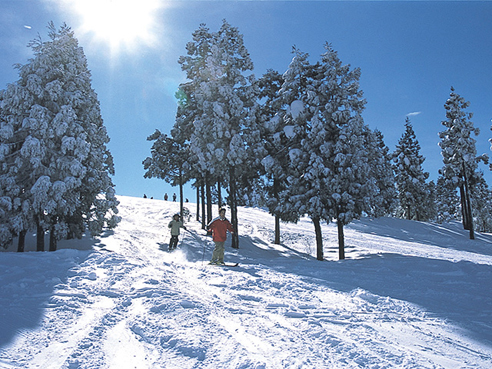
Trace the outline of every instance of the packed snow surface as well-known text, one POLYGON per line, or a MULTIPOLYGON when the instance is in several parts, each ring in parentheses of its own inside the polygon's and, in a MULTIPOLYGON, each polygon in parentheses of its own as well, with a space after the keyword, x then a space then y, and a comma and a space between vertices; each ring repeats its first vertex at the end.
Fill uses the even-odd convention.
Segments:
MULTIPOLYGON (((207 265, 214 245, 192 216, 181 235, 178 251, 167 253, 169 237, 168 223, 179 208, 179 203, 119 196, 122 222, 114 232, 98 239, 64 241, 57 252, 0 253, 0 368, 358 368, 492 368, 492 235, 477 234, 477 239, 471 242, 459 224, 439 225, 386 218, 356 221, 345 228, 347 260, 338 261, 336 225, 323 225, 326 262, 316 261, 314 228, 308 218, 296 224, 282 224, 282 245, 273 245, 273 217, 262 209, 239 208, 240 249, 232 249, 226 242, 226 262, 240 262, 239 267, 227 268, 207 265)), ((196 210, 194 204, 185 204, 193 214, 196 210)))

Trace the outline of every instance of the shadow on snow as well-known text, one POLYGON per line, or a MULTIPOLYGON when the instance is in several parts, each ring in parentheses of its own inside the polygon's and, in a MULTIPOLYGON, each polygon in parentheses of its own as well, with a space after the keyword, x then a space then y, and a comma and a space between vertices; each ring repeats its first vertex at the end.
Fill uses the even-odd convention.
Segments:
MULTIPOLYGON (((240 237, 240 249, 231 249, 229 238, 226 244, 225 260, 229 262, 239 262, 244 268, 234 268, 234 273, 247 273, 258 278, 258 268, 266 267, 281 273, 293 274, 309 279, 308 283, 315 283, 323 287, 347 293, 360 288, 380 297, 388 297, 414 304, 422 308, 431 316, 450 321, 467 331, 469 335, 482 341, 488 341, 492 346, 492 326, 490 319, 492 312, 492 266, 463 261, 457 262, 387 253, 381 254, 370 254, 354 259, 348 258, 342 261, 329 261, 319 262, 312 256, 283 245, 268 244, 262 240, 245 235, 240 237)), ((181 246, 187 253, 188 260, 192 262, 201 262, 205 249, 205 263, 210 258, 213 248, 213 243, 210 237, 193 232, 181 246)))

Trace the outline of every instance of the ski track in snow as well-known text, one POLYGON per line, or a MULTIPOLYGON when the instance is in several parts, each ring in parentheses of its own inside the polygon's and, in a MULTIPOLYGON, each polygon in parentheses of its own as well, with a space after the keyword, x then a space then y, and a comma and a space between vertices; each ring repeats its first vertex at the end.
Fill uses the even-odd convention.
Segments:
MULTIPOLYGON (((371 233, 371 221, 363 220, 346 227, 347 256, 350 260, 336 261, 336 226, 323 226, 326 262, 318 262, 313 257, 314 229, 305 218, 297 224, 281 224, 283 246, 271 244, 273 220, 265 211, 240 208, 240 250, 226 249, 226 260, 240 262, 239 268, 224 268, 207 265, 213 246, 196 221, 187 222, 188 231, 182 231, 178 250, 172 253, 165 252, 169 236, 166 223, 178 209, 178 203, 120 197, 121 226, 94 245, 94 251, 61 250, 41 257, 47 276, 43 283, 28 278, 28 267, 9 267, 8 262, 23 258, 28 265, 38 264, 35 253, 18 254, 2 253, 2 265, 10 278, 0 277, 0 307, 14 311, 11 316, 17 318, 34 312, 21 304, 42 304, 36 311, 40 319, 25 327, 19 324, 11 338, 0 350, 0 368, 349 368, 492 368, 491 297, 484 301, 485 292, 476 305, 473 296, 479 288, 459 297, 469 286, 459 286, 460 279, 472 264, 479 269, 472 271, 483 289, 490 291, 492 255, 440 247, 437 240, 414 240, 403 234, 395 241, 390 232, 394 224, 387 225, 388 235, 371 233), (457 298, 469 300, 469 304, 443 308, 446 298, 434 304, 425 294, 422 277, 430 278, 430 293, 448 292, 450 301, 457 298), (40 295, 23 294, 22 289, 29 293, 37 282, 40 289, 40 295), (49 270, 63 270, 65 275, 51 276, 49 270), (470 321, 464 320, 464 309, 471 309, 470 321), (467 332, 467 323, 478 327, 467 332)), ((492 242, 492 237, 483 234, 483 243, 492 242)))

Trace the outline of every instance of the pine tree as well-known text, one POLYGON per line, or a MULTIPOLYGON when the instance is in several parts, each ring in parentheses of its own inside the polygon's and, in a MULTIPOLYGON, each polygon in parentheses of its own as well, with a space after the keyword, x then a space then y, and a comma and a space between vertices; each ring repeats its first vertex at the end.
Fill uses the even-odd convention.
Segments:
POLYGON ((445 180, 441 174, 437 179, 436 194, 436 208, 437 210, 436 219, 438 223, 443 223, 452 220, 461 218, 459 211, 460 205, 459 198, 457 194, 455 186, 450 182, 445 180))
POLYGON ((211 50, 214 36, 205 24, 200 24, 199 28, 192 34, 193 41, 188 42, 186 46, 187 52, 187 56, 181 56, 178 61, 183 71, 185 71, 188 81, 180 85, 179 93, 180 103, 178 106, 175 125, 173 129, 172 136, 180 142, 186 142, 189 147, 189 159, 194 177, 196 178, 195 185, 197 189, 197 220, 199 220, 200 196, 202 199, 202 229, 205 229, 208 222, 211 218, 211 213, 205 214, 205 188, 210 189, 211 183, 211 176, 208 166, 203 167, 204 159, 200 151, 191 149, 198 143, 196 137, 200 137, 201 132, 196 135, 196 130, 201 131, 203 127, 201 120, 203 113, 203 94, 200 88, 205 87, 209 79, 209 75, 207 71, 207 62, 211 55, 211 50))
POLYGON ((24 112, 25 106, 30 104, 29 96, 18 85, 10 84, 7 89, 0 91, 0 245, 5 248, 9 246, 15 236, 19 235, 18 251, 24 251, 24 241, 26 232, 33 224, 33 218, 30 209, 29 193, 25 186, 28 174, 20 169, 22 160, 21 149, 26 136, 25 132, 22 128, 22 122, 26 116, 24 112), (6 105, 12 99, 16 104, 6 105))
POLYGON ((480 232, 485 232, 489 233, 492 232, 492 192, 483 177, 483 175, 479 175, 477 183, 472 186, 471 195, 474 200, 473 215, 474 215, 476 230, 480 232))
POLYGON ((216 33, 212 33, 205 24, 201 24, 198 30, 193 33, 193 40, 187 44, 187 55, 179 57, 179 62, 186 73, 189 81, 180 86, 180 90, 186 98, 186 106, 180 104, 175 125, 173 129, 173 135, 178 134, 180 139, 188 142, 190 148, 189 152, 190 156, 188 162, 193 163, 192 170, 196 178, 197 194, 197 199, 202 198, 202 228, 206 229, 206 224, 212 220, 211 188, 217 181, 217 188, 220 193, 221 183, 225 182, 225 174, 211 164, 211 158, 207 158, 204 154, 203 146, 208 144, 208 148, 213 147, 212 142, 213 138, 212 131, 208 130, 214 125, 206 117, 205 109, 209 108, 212 103, 209 99, 209 85, 213 72, 210 68, 213 46, 216 41, 216 33))
POLYGON ((19 67, 20 81, 9 86, 2 94, 3 113, 12 129, 3 142, 15 140, 17 150, 11 150, 10 168, 16 188, 10 191, 12 202, 17 205, 16 215, 22 214, 24 231, 35 222, 38 235, 38 250, 44 249, 44 232, 50 229, 50 250, 56 250, 56 241, 63 237, 81 237, 86 227, 92 235, 100 234, 105 227, 114 228, 118 222, 116 197, 110 175, 114 173, 112 157, 106 146, 109 141, 102 119, 96 93, 91 87, 91 77, 83 51, 70 28, 64 24, 58 31, 51 22, 48 27, 50 40, 43 42, 40 37, 30 43, 35 55, 27 64, 19 67))
POLYGON ((450 96, 444 105, 446 112, 446 120, 440 123, 447 128, 439 134, 441 141, 439 144, 442 150, 443 161, 444 165, 440 172, 444 179, 451 187, 459 189, 463 227, 470 232, 470 239, 474 239, 472 194, 474 190, 473 185, 479 182, 478 162, 489 160, 483 155, 477 158, 476 145, 476 141, 471 135, 479 135, 479 129, 475 128, 471 120, 474 114, 464 111, 469 107, 470 103, 456 93, 452 86, 450 96))
MULTIPOLYGON (((194 178, 197 191, 197 221, 200 220, 200 189, 203 185, 205 188, 210 189, 211 183, 213 180, 207 171, 203 171, 199 164, 199 158, 191 149, 191 138, 195 129, 194 122, 201 114, 200 110, 195 98, 196 89, 194 87, 194 80, 181 84, 176 95, 178 102, 178 106, 176 116, 176 120, 171 131, 172 138, 181 146, 187 148, 186 167, 186 171, 185 176, 187 180, 194 178)), ((206 224, 212 219, 210 198, 207 202, 208 214, 205 215, 205 196, 203 196, 202 202, 203 206, 202 223, 202 229, 206 229, 206 224)), ((208 189, 207 193, 211 193, 208 189)))
POLYGON ((339 236, 339 255, 340 259, 344 259, 344 245, 343 226, 349 223, 354 219, 358 219, 364 211, 371 209, 373 199, 377 192, 376 180, 372 175, 371 165, 369 161, 369 155, 361 148, 365 147, 364 132, 366 128, 362 126, 362 119, 353 119, 346 125, 342 127, 335 147, 335 175, 332 184, 334 190, 332 196, 335 201, 335 212, 334 216, 337 221, 339 236))
POLYGON ((269 70, 258 81, 259 91, 259 98, 263 101, 258 112, 261 130, 261 134, 267 154, 262 161, 267 182, 265 188, 267 199, 267 205, 271 214, 275 216, 274 244, 280 244, 280 221, 283 215, 279 210, 279 204, 281 200, 279 194, 286 186, 286 178, 284 169, 287 165, 286 147, 288 147, 289 135, 289 131, 284 131, 283 119, 281 119, 279 114, 282 104, 280 90, 284 81, 281 74, 273 70, 269 70))
POLYGON ((383 134, 378 129, 373 132, 368 131, 366 147, 370 156, 369 161, 371 165, 371 177, 376 180, 377 194, 373 197, 368 214, 377 217, 387 216, 393 214, 397 204, 397 190, 395 184, 395 175, 391 161, 392 159, 389 149, 384 142, 383 134))
POLYGON ((367 127, 364 126, 361 115, 365 102, 359 89, 360 69, 350 70, 350 65, 343 65, 331 45, 327 44, 320 63, 310 65, 307 54, 294 49, 294 58, 284 76, 284 82, 281 90, 283 105, 280 116, 283 121, 284 131, 288 129, 290 138, 287 156, 290 161, 285 169, 287 186, 280 194, 282 200, 278 210, 293 220, 305 214, 311 218, 315 228, 318 260, 323 260, 323 246, 320 222, 325 221, 337 220, 339 232, 339 258, 344 259, 344 243, 343 226, 366 210, 375 191, 375 180, 370 177, 369 153, 364 149, 367 142, 367 127))
POLYGON ((424 171, 422 167, 425 159, 420 153, 421 148, 417 139, 409 118, 407 117, 405 123, 405 131, 399 141, 393 154, 393 159, 395 163, 394 167, 398 192, 398 197, 402 216, 408 220, 412 219, 422 221, 428 220, 425 215, 429 211, 425 209, 434 206, 431 198, 431 194, 429 186, 426 182, 430 174, 424 171))
MULTIPOLYGON (((306 170, 307 162, 307 157, 300 148, 309 128, 308 122, 312 118, 302 99, 306 99, 308 87, 312 92, 314 88, 310 85, 313 66, 308 61, 309 55, 293 47, 294 56, 287 70, 282 76, 283 82, 280 91, 280 105, 276 107, 279 111, 269 123, 269 130, 275 132, 273 137, 275 146, 279 148, 263 161, 265 168, 277 178, 278 182, 277 192, 278 200, 271 200, 272 207, 271 212, 279 215, 282 220, 297 222, 299 218, 308 212, 303 198, 298 198, 304 189, 299 181, 306 170)), ((317 242, 321 239, 317 238, 317 242)))
POLYGON ((243 42, 243 37, 236 28, 231 26, 225 20, 217 33, 209 33, 207 28, 203 25, 194 34, 194 42, 187 45, 188 56, 180 58, 180 62, 192 83, 194 91, 194 99, 197 105, 193 131, 190 140, 190 147, 198 159, 198 163, 205 177, 211 176, 229 182, 229 203, 231 207, 231 220, 235 229, 233 236, 233 247, 238 247, 237 218, 237 184, 242 175, 249 169, 258 167, 259 155, 253 155, 259 148, 260 135, 256 126, 257 93, 254 87, 254 75, 244 75, 253 69, 253 64, 243 42))
POLYGON ((144 178, 159 178, 164 180, 174 186, 178 184, 180 195, 180 214, 183 214, 183 186, 186 182, 185 173, 190 172, 187 170, 188 166, 187 159, 189 151, 187 147, 181 144, 174 139, 157 130, 146 139, 154 142, 151 149, 151 157, 146 158, 143 162, 145 171, 144 178))
POLYGON ((437 203, 437 189, 436 185, 433 181, 429 181, 426 185, 426 197, 422 200, 424 201, 424 205, 421 210, 421 217, 426 221, 433 221, 433 222, 437 221, 438 214, 437 203))

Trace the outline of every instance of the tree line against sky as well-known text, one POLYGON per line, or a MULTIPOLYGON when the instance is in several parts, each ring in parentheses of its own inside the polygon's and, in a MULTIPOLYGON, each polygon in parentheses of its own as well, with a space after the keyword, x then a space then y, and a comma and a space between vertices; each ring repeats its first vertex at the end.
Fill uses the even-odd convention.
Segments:
MULTIPOLYGON (((360 69, 343 64, 330 44, 326 43, 319 60, 312 64, 307 54, 293 47, 293 58, 285 73, 269 70, 257 80, 253 74, 253 64, 239 30, 225 21, 216 33, 203 24, 192 34, 192 40, 186 46, 187 53, 178 60, 186 76, 176 95, 178 102, 176 119, 169 135, 156 130, 147 140, 153 141, 150 156, 144 160, 145 176, 161 178, 179 187, 182 208, 182 185, 190 181, 196 189, 203 229, 212 218, 212 203, 221 205, 224 197, 231 209, 231 220, 235 228, 231 246, 239 247, 237 206, 242 205, 265 205, 275 217, 275 243, 280 243, 280 221, 295 222, 305 215, 311 219, 315 228, 318 260, 323 260, 321 222, 335 222, 339 230, 339 258, 344 259, 344 226, 360 216, 393 216, 423 221, 461 220, 473 239, 473 230, 489 232, 492 228, 491 209, 492 195, 478 166, 480 161, 488 163, 487 156, 477 156, 474 137, 480 132, 473 125, 466 101, 451 88, 450 98, 445 104, 444 130, 440 133, 443 164, 436 184, 428 180, 429 174, 422 170, 424 159, 409 118, 405 123, 405 131, 393 152, 386 146, 381 132, 371 130, 364 122, 361 115, 366 103, 359 85, 360 69)), ((48 26, 50 41, 33 40, 30 45, 35 55, 24 65, 19 65, 19 79, 0 92, 0 244, 5 247, 18 237, 18 250, 22 251, 27 230, 36 229, 39 250, 44 250, 44 233, 50 232, 50 250, 55 250, 57 240, 82 236, 88 229, 93 236, 115 227, 119 221, 116 198, 111 176, 115 172, 112 157, 106 146, 109 141, 102 119, 96 94, 92 88, 86 58, 71 29, 65 24, 57 30, 52 23, 48 26)))
POLYGON ((491 193, 478 166, 479 161, 489 163, 485 155, 477 157, 474 136, 479 133, 471 121, 472 114, 465 111, 470 105, 451 88, 450 97, 445 105, 446 119, 442 123, 445 128, 440 134, 443 162, 436 185, 422 169, 425 158, 420 154, 420 146, 409 119, 405 123, 405 131, 393 153, 385 144, 381 132, 371 130, 364 122, 361 115, 366 103, 359 86, 360 70, 341 63, 335 50, 327 43, 319 61, 313 64, 309 60, 309 55, 294 47, 292 61, 283 75, 271 69, 257 80, 253 74, 253 64, 239 31, 225 21, 216 33, 203 24, 192 34, 192 40, 186 46, 187 54, 178 60, 187 78, 176 95, 179 101, 175 123, 169 135, 156 130, 148 139, 154 141, 150 157, 144 160, 145 176, 162 178, 174 185, 181 185, 192 180, 202 205, 202 228, 212 218, 212 202, 222 203, 221 187, 228 188, 228 199, 236 232, 232 245, 238 248, 237 229, 237 205, 265 205, 275 217, 275 243, 280 243, 280 221, 296 222, 303 216, 309 216, 315 227, 318 260, 324 259, 320 222, 337 222, 339 238, 339 257, 344 259, 344 243, 343 226, 362 216, 393 216, 424 221, 444 221, 460 218, 473 239, 473 230, 491 231, 491 193))

